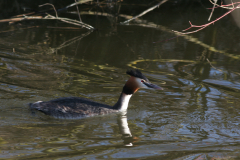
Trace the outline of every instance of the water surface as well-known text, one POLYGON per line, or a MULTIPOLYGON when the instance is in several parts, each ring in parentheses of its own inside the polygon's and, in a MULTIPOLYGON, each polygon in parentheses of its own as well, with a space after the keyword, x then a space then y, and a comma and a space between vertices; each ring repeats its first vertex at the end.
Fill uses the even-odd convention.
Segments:
MULTIPOLYGON (((0 110, 0 159, 119 159, 175 159, 179 160, 188 159, 239 159, 240 139, 239 93, 240 91, 239 44, 238 40, 240 36, 238 28, 230 15, 218 22, 197 33, 170 39, 177 36, 171 30, 180 31, 189 27, 188 20, 197 25, 206 23, 210 12, 200 5, 185 6, 180 4, 166 4, 142 17, 138 20, 127 25, 118 24, 126 20, 123 15, 114 20, 111 16, 90 15, 83 12, 81 19, 99 30, 97 31, 89 31, 85 29, 65 29, 60 27, 66 26, 71 27, 73 26, 54 21, 27 21, 11 25, 4 23, 0 32, 0 97, 1 101, 0 110), (124 84, 129 77, 125 73, 128 68, 139 68, 150 81, 164 88, 164 91, 142 90, 138 91, 131 99, 127 115, 111 115, 72 120, 57 119, 41 114, 32 114, 28 107, 28 103, 38 101, 45 101, 59 97, 80 96, 111 105, 115 105, 124 84)), ((77 19, 77 15, 73 13, 65 13, 60 16, 77 19)), ((225 11, 220 9, 215 12, 213 19, 221 15, 225 11)), ((127 4, 121 13, 125 15, 130 14, 127 4)), ((136 9, 134 14, 140 12, 136 9)), ((138 10, 147 9, 143 7, 138 10)))

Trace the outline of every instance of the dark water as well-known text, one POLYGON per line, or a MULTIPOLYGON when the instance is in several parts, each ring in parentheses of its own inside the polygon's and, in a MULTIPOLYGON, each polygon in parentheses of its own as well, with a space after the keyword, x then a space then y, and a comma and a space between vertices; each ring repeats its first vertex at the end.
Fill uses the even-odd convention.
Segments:
MULTIPOLYGON (((140 19, 127 25, 115 24, 126 20, 123 15, 115 19, 110 16, 81 14, 84 22, 96 27, 99 31, 88 31, 84 29, 64 29, 60 27, 76 27, 55 21, 27 21, 10 25, 6 23, 1 24, 0 41, 0 159, 125 159, 175 159, 179 160, 216 159, 240 159, 240 108, 239 103, 240 89, 239 44, 240 34, 235 18, 231 15, 197 33, 170 39, 177 36, 171 30, 180 31, 189 27, 188 21, 198 25, 206 23, 210 12, 201 5, 193 5, 187 6, 175 4, 169 4, 147 14, 140 19), (111 115, 74 120, 55 119, 42 114, 33 115, 28 108, 28 103, 40 100, 44 101, 60 97, 75 96, 80 96, 111 105, 114 105, 118 98, 122 88, 128 77, 125 73, 129 67, 140 69, 153 83, 163 87, 164 91, 144 90, 138 91, 131 99, 127 115, 111 115)), ((218 9, 214 12, 213 20, 223 14, 225 10, 218 9)), ((65 13, 60 16, 77 19, 78 15, 71 13, 65 13)), ((140 13, 137 9, 133 14, 140 13)))

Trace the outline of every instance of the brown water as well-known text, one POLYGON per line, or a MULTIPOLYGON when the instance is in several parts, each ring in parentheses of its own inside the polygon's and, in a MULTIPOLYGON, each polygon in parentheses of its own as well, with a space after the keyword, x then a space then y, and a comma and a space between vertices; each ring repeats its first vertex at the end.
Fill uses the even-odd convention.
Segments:
MULTIPOLYGON (((168 40, 169 39, 178 36, 171 32, 172 29, 180 31, 188 27, 188 20, 195 24, 205 24, 210 13, 201 6, 183 7, 178 5, 170 7, 163 7, 144 16, 138 22, 134 22, 127 25, 116 25, 115 21, 107 16, 82 15, 83 21, 99 29, 93 32, 82 29, 77 30, 73 29, 49 28, 65 26, 65 24, 54 21, 30 21, 12 25, 1 24, 0 39, 0 159, 114 159, 118 158, 137 159, 175 159, 179 160, 188 159, 240 159, 240 108, 239 104, 240 88, 239 46, 240 32, 231 15, 197 33, 168 40), (74 120, 55 119, 41 114, 33 115, 28 107, 28 103, 40 100, 44 101, 60 97, 75 96, 80 96, 111 105, 115 104, 123 86, 128 77, 125 73, 129 67, 138 68, 148 77, 151 82, 163 87, 164 91, 144 90, 138 91, 131 99, 127 115, 111 115, 74 120)), ((60 16, 77 19, 77 15, 68 13, 60 16)), ((213 19, 223 14, 225 10, 215 11, 213 19)), ((120 17, 117 22, 122 22, 127 19, 120 17)))

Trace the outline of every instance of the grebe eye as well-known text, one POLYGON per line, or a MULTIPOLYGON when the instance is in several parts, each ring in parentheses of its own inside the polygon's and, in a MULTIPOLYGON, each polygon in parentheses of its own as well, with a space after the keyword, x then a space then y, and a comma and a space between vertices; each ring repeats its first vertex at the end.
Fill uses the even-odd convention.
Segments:
POLYGON ((146 81, 142 80, 140 81, 143 83, 146 81))

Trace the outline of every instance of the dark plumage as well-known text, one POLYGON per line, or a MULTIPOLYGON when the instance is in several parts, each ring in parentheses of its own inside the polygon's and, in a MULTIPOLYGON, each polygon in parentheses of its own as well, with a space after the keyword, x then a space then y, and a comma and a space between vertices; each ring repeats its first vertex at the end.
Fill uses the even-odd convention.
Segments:
POLYGON ((111 113, 118 112, 117 108, 115 109, 111 106, 103 104, 87 99, 79 97, 68 97, 64 98, 61 98, 53 100, 46 102, 42 102, 30 103, 30 109, 35 109, 46 114, 47 115, 51 115, 57 118, 71 118, 88 117, 98 115, 102 115, 111 113))

